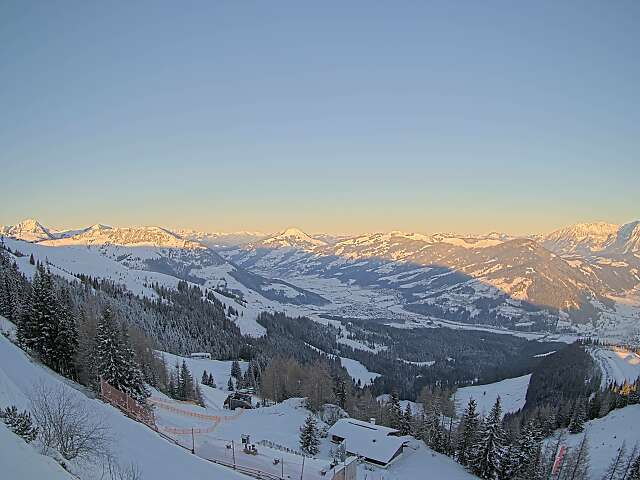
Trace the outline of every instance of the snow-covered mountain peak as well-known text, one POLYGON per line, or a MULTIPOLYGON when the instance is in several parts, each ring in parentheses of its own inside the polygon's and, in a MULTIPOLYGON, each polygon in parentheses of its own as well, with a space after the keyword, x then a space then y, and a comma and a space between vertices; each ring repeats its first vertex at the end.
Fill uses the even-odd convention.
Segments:
POLYGON ((291 227, 284 230, 276 235, 263 240, 260 244, 265 247, 285 248, 288 247, 304 249, 305 250, 312 249, 328 245, 323 241, 312 237, 307 234, 298 228, 291 227))
POLYGON ((31 218, 28 218, 15 225, 3 226, 0 227, 0 234, 10 237, 31 242, 35 242, 52 238, 51 232, 35 219, 31 218))
POLYGON ((595 222, 591 223, 580 223, 559 229, 540 238, 544 247, 556 253, 563 254, 574 254, 589 255, 605 248, 615 237, 619 229, 619 225, 602 222, 595 222))
POLYGON ((636 221, 638 220, 622 225, 617 231, 615 236, 607 245, 605 249, 606 253, 621 254, 640 253, 640 221, 636 221))
POLYGON ((87 229, 87 231, 92 232, 102 231, 106 230, 110 230, 112 227, 107 225, 101 224, 98 223, 91 226, 87 229))
POLYGON ((44 243, 57 246, 64 245, 104 245, 133 246, 137 247, 144 246, 148 246, 166 248, 206 248, 198 243, 188 240, 183 239, 174 233, 164 228, 155 226, 133 227, 111 227, 100 224, 97 224, 70 237, 51 240, 44 243))

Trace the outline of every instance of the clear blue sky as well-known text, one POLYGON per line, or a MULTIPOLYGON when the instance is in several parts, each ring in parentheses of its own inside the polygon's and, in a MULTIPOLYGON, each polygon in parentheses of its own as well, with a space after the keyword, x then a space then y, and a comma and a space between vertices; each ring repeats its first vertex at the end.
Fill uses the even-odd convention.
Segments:
POLYGON ((432 2, 221 2, 128 2, 10 1, 0 2, 0 225, 33 215, 50 226, 77 226, 100 222, 118 225, 155 224, 216 230, 276 230, 293 224, 309 231, 351 232, 399 229, 423 232, 504 230, 516 233, 543 231, 577 221, 603 220, 622 223, 640 217, 640 1, 432 2))

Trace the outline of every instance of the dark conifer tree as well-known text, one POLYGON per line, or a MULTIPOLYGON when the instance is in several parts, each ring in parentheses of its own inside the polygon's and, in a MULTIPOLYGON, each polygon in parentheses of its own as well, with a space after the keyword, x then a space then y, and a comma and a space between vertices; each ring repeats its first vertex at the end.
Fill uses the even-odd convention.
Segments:
POLYGON ((232 363, 231 370, 231 376, 237 380, 241 380, 242 378, 242 374, 240 366, 238 361, 234 360, 232 363))
POLYGON ((403 413, 400 420, 400 431, 402 435, 409 435, 413 432, 411 432, 412 421, 413 417, 410 405, 408 402, 403 413))
POLYGON ((470 398, 467 406, 465 410, 458 429, 457 456, 457 461, 464 466, 468 465, 469 459, 473 452, 473 448, 477 441, 477 437, 479 432, 480 420, 477 411, 477 405, 474 399, 470 398))
POLYGON ((483 479, 494 479, 500 470, 506 444, 505 433, 502 426, 502 410, 500 397, 498 397, 488 416, 482 424, 471 462, 473 472, 483 479))
POLYGON ((580 401, 576 402, 574 413, 572 417, 568 428, 571 433, 574 434, 580 433, 584 430, 585 414, 584 402, 580 401))
POLYGON ((387 406, 388 412, 388 422, 390 427, 399 430, 401 429, 402 412, 399 399, 397 392, 394 389, 391 394, 389 402, 387 406))
POLYGON ((128 345, 123 344, 120 332, 110 309, 106 307, 98 323, 96 335, 96 373, 112 386, 128 394, 139 401, 143 401, 149 394, 143 382, 141 372, 133 360, 133 354, 128 345))

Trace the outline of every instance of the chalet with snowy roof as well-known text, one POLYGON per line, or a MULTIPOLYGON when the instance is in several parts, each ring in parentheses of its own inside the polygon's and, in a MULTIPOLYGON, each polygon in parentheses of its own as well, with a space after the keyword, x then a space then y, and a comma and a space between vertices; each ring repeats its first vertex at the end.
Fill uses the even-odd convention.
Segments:
POLYGON ((332 443, 343 444, 347 453, 351 455, 355 455, 376 466, 387 467, 390 463, 401 455, 408 441, 407 437, 403 437, 398 430, 368 422, 348 418, 339 420, 327 431, 332 443))

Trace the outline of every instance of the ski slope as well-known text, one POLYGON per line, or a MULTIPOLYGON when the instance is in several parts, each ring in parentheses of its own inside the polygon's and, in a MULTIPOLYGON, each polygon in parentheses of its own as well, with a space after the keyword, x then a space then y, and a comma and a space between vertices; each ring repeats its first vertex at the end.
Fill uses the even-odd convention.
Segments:
MULTIPOLYGON (((102 418, 110 426, 113 443, 114 453, 119 461, 124 464, 134 462, 138 464, 142 472, 143 478, 164 479, 182 478, 186 479, 213 478, 224 480, 240 480, 248 478, 224 467, 207 462, 172 444, 147 427, 126 417, 114 408, 98 400, 91 399, 84 388, 55 374, 48 369, 34 362, 21 350, 0 334, 0 407, 15 405, 20 409, 29 409, 28 396, 34 385, 42 384, 53 387, 61 386, 83 401, 96 417, 102 418)), ((31 446, 26 445, 34 452, 22 451, 20 444, 16 447, 14 439, 3 430, 0 436, 0 458, 4 458, 5 452, 14 452, 15 456, 7 453, 7 463, 18 472, 29 472, 28 468, 40 462, 43 469, 49 468, 49 462, 34 456, 38 454, 31 446)), ((81 466, 70 464, 85 478, 99 478, 99 475, 86 465, 81 466)), ((43 470, 46 474, 31 477, 19 475, 4 477, 14 479, 57 478, 55 472, 48 476, 49 471, 43 470)))
POLYGON ((601 479, 610 462, 624 441, 628 454, 636 444, 640 445, 640 405, 634 405, 613 411, 604 417, 586 422, 584 432, 580 434, 569 435, 565 443, 569 447, 573 448, 577 447, 585 434, 587 435, 589 448, 591 472, 591 479, 601 479))
POLYGON ((612 382, 620 384, 626 382, 634 382, 640 375, 640 356, 623 348, 617 347, 607 348, 595 347, 588 350, 602 371, 602 385, 603 387, 612 382))
POLYGON ((363 386, 367 385, 372 382, 376 378, 381 376, 380 374, 375 372, 371 372, 360 362, 356 360, 344 357, 340 357, 341 365, 346 369, 349 374, 356 382, 360 381, 363 386))
POLYGON ((478 412, 483 415, 488 414, 495 403, 498 395, 501 399, 503 410, 503 414, 515 412, 524 407, 527 391, 531 376, 532 375, 528 374, 523 376, 504 380, 492 384, 471 386, 458 389, 455 394, 456 409, 459 415, 462 413, 468 403, 469 399, 472 398, 477 402, 478 408, 478 412))

